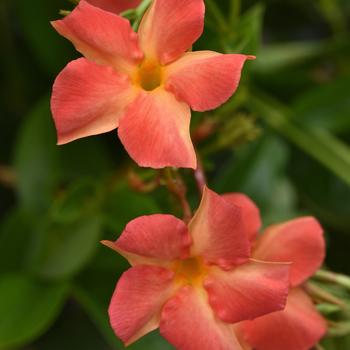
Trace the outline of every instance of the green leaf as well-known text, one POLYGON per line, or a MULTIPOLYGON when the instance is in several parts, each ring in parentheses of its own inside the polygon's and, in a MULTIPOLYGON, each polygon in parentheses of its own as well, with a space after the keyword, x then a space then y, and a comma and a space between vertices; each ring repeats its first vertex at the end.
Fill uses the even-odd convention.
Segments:
POLYGON ((319 0, 316 2, 323 16, 330 26, 335 34, 340 33, 344 33, 346 36, 347 28, 347 19, 345 14, 342 8, 340 7, 339 0, 319 0))
POLYGON ((108 318, 108 306, 118 280, 122 273, 130 267, 127 261, 122 256, 101 244, 98 248, 98 252, 86 268, 76 277, 73 289, 73 294, 75 298, 87 314, 107 343, 114 349, 119 349, 123 348, 122 342, 116 337, 110 326, 108 318))
POLYGON ((33 257, 33 271, 40 276, 51 279, 60 279, 72 276, 85 266, 90 260, 94 254, 98 246, 101 232, 101 218, 96 214, 90 214, 71 224, 49 223, 44 224, 41 231, 38 234, 37 250, 33 257))
POLYGON ((18 347, 28 343, 45 332, 58 315, 66 298, 68 290, 68 284, 47 284, 33 280, 26 276, 12 274, 14 275, 2 275, 0 278, 0 312, 1 316, 0 329, 0 348, 3 349, 11 347, 18 347))
POLYGON ((51 73, 57 73, 73 56, 74 50, 70 43, 55 31, 50 24, 50 20, 58 19, 61 17, 58 12, 62 5, 69 5, 69 3, 58 0, 45 1, 37 0, 19 0, 14 3, 16 14, 20 20, 20 26, 22 35, 26 38, 41 66, 51 73))
MULTIPOLYGON (((124 348, 123 343, 117 338, 112 329, 109 323, 107 307, 102 303, 87 289, 82 288, 76 285, 73 289, 73 294, 75 298, 83 308, 88 315, 95 324, 98 329, 112 349, 119 349, 124 348)), ((110 299, 111 295, 107 297, 106 301, 110 299)))
POLYGON ((56 139, 54 128, 50 112, 48 97, 43 97, 37 104, 32 111, 26 118, 20 130, 15 149, 15 153, 14 164, 17 175, 18 194, 21 205, 28 211, 39 212, 45 211, 50 204, 59 176, 59 157, 57 147, 55 143, 56 139))
POLYGON ((103 143, 106 139, 106 135, 101 135, 80 139, 75 141, 58 147, 60 161, 62 174, 62 180, 66 181, 79 180, 86 178, 90 180, 95 180, 105 176, 108 173, 115 171, 115 167, 121 164, 117 156, 121 157, 124 153, 119 152, 113 147, 109 147, 108 143, 103 143))
POLYGON ((253 68, 256 71, 260 73, 272 73, 298 64, 303 63, 307 60, 311 59, 318 55, 322 54, 328 47, 329 43, 323 42, 290 42, 278 44, 271 44, 262 48, 256 61, 253 68))
POLYGON ((110 345, 112 349, 121 349, 142 350, 146 349, 159 350, 169 350, 174 349, 165 339, 160 336, 158 331, 151 332, 140 339, 130 346, 126 347, 123 344, 114 333, 109 322, 107 310, 107 306, 104 305, 106 301, 110 300, 112 294, 106 296, 106 300, 103 302, 99 301, 88 289, 84 289, 75 285, 73 290, 73 294, 76 299, 85 310, 106 340, 110 345))
POLYGON ((294 218, 300 214, 296 211, 297 205, 297 196, 296 191, 290 180, 286 177, 281 177, 277 179, 270 194, 270 200, 268 204, 263 211, 263 221, 264 227, 274 223, 286 221, 294 218))
POLYGON ((86 179, 82 179, 71 184, 69 188, 56 197, 51 208, 51 217, 55 222, 64 223, 71 223, 80 219, 80 217, 89 212, 96 212, 101 204, 102 198, 102 189, 100 189, 97 183, 86 179))
POLYGON ((307 129, 299 127, 292 119, 293 113, 287 107, 268 96, 255 92, 250 99, 250 106, 254 112, 258 114, 268 125, 284 136, 308 154, 316 159, 349 185, 350 185, 350 148, 345 144, 331 134, 326 131, 316 127, 307 129))
POLYGON ((137 350, 151 349, 154 350, 175 350, 175 348, 166 341, 159 333, 159 331, 153 331, 142 338, 138 340, 138 341, 124 349, 137 350))
POLYGON ((0 228, 0 273, 4 272, 24 270, 27 266, 28 256, 34 233, 35 234, 36 220, 26 213, 19 210, 14 210, 4 220, 0 228))
POLYGON ((259 53, 262 39, 262 33, 264 10, 265 10, 264 6, 260 3, 253 6, 246 11, 241 17, 238 23, 234 29, 234 39, 231 45, 234 52, 240 52, 248 54, 254 55, 259 53))
POLYGON ((301 124, 310 127, 316 126, 319 128, 326 129, 332 132, 339 133, 344 133, 350 129, 350 120, 349 116, 350 106, 349 90, 350 82, 350 76, 346 77, 340 78, 327 85, 319 86, 301 95, 295 102, 293 106, 293 118, 301 124))
POLYGON ((68 145, 58 147, 56 144, 56 133, 49 105, 49 97, 45 96, 37 104, 26 118, 20 130, 15 148, 14 160, 14 164, 17 175, 19 200, 24 209, 41 214, 49 208, 52 202, 59 183, 63 181, 70 181, 74 180, 85 181, 88 179, 99 177, 100 178, 112 169, 112 162, 109 154, 105 147, 98 140, 90 138, 85 140, 80 140, 68 145))
POLYGON ((280 177, 286 165, 288 154, 288 150, 283 142, 277 138, 267 134, 266 136, 250 144, 238 148, 230 162, 215 179, 215 189, 222 193, 227 192, 232 192, 237 191, 245 193, 250 196, 258 203, 259 207, 265 208, 269 205, 274 188, 276 183, 280 177))
MULTIPOLYGON (((350 187, 330 171, 314 160, 300 151, 294 150, 292 157, 291 166, 289 172, 295 185, 300 193, 300 198, 303 202, 322 222, 337 230, 348 233, 350 225, 350 206, 349 202, 350 194, 350 187), (293 164, 298 164, 297 168, 293 164)), ((339 237, 337 235, 337 241, 332 244, 338 244, 339 237)))
POLYGON ((328 350, 341 350, 350 349, 350 335, 349 335, 345 337, 337 337, 327 338, 322 341, 322 345, 328 350))
MULTIPOLYGON (((129 221, 139 216, 160 213, 161 211, 153 197, 149 194, 134 192, 130 188, 125 182, 121 182, 109 192, 103 212, 105 215, 107 225, 116 233, 121 231, 129 221)), ((114 237, 115 240, 118 237, 114 237)))

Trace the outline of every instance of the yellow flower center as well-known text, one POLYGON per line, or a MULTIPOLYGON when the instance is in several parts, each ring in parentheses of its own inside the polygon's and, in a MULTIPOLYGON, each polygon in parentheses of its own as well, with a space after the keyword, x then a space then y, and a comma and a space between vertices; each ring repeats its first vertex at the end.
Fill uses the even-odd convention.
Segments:
POLYGON ((147 91, 151 91, 155 89, 161 85, 163 76, 162 68, 157 62, 151 61, 147 61, 146 59, 140 66, 137 72, 136 77, 136 83, 140 85, 143 89, 147 91))
POLYGON ((176 280, 182 284, 197 285, 201 283, 206 275, 208 270, 208 266, 204 262, 202 258, 197 257, 193 257, 185 260, 178 261, 175 265, 174 270, 176 274, 176 280))

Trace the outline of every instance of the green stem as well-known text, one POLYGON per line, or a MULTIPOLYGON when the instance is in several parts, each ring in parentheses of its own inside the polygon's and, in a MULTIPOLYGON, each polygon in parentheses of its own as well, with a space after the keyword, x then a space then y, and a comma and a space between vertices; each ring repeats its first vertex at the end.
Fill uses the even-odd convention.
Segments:
POLYGON ((136 14, 136 18, 133 24, 133 28, 136 32, 137 31, 142 19, 144 15, 144 14, 150 5, 152 1, 153 0, 143 0, 139 6, 135 9, 136 14))
POLYGON ((316 278, 323 281, 337 284, 350 290, 350 277, 345 275, 339 274, 330 271, 322 270, 318 270, 314 276, 316 278))
POLYGON ((342 308, 342 309, 346 309, 347 308, 347 304, 342 300, 329 293, 321 288, 315 284, 311 282, 308 282, 305 287, 306 290, 310 296, 317 300, 321 300, 338 306, 342 308))

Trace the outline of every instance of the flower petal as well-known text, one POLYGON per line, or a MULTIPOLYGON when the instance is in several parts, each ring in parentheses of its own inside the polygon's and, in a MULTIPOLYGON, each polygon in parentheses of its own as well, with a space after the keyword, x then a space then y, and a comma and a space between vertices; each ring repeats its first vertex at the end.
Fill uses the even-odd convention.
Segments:
POLYGON ((293 288, 290 292, 286 308, 284 311, 276 312, 256 319, 252 321, 243 322, 240 328, 246 341, 254 348, 261 350, 310 350, 325 334, 327 329, 325 320, 323 319, 314 306, 311 300, 303 290, 299 288, 293 288))
POLYGON ((256 237, 262 225, 259 209, 255 204, 249 197, 242 193, 228 193, 221 196, 230 203, 241 208, 244 223, 246 232, 249 240, 250 240, 251 244, 255 244, 256 237))
POLYGON ((54 84, 51 101, 51 107, 58 135, 58 143, 63 144, 82 137, 99 134, 113 130, 118 126, 119 117, 125 107, 134 98, 134 93, 127 76, 116 72, 111 67, 101 66, 82 58, 69 63, 57 77, 54 84))
POLYGON ((312 217, 303 217, 283 223, 278 225, 274 225, 266 229, 259 240, 253 253, 253 257, 260 260, 275 261, 277 262, 288 261, 292 262, 290 276, 292 285, 296 286, 300 284, 310 277, 321 265, 324 259, 325 253, 325 245, 322 228, 316 219, 312 217))
POLYGON ((205 288, 209 296, 209 303, 221 320, 228 323, 234 323, 264 315, 268 313, 281 310, 285 307, 289 286, 289 264, 270 263, 254 261, 251 261, 230 271, 224 271, 219 268, 211 269, 207 278, 204 283, 205 288))
POLYGON ((185 287, 166 303, 161 313, 160 332, 177 350, 240 350, 241 348, 230 326, 225 324, 216 318, 213 312, 207 302, 205 293, 201 290, 195 289, 188 286, 185 287))
POLYGON ((119 136, 123 144, 130 155, 140 166, 156 168, 162 168, 167 166, 180 167, 196 168, 196 155, 190 137, 189 129, 190 121, 190 110, 187 105, 176 100, 173 95, 159 88, 151 93, 142 91, 136 100, 130 105, 125 114, 120 121, 119 136))
POLYGON ((174 93, 178 99, 189 104, 194 111, 204 111, 214 109, 228 100, 236 90, 239 83, 244 62, 255 57, 236 54, 222 54, 211 51, 198 51, 196 52, 189 52, 185 54, 178 60, 166 67, 165 88, 174 93))
POLYGON ((98 63, 110 65, 118 69, 128 72, 143 59, 143 55, 138 46, 138 41, 137 34, 132 31, 129 21, 117 15, 100 9, 87 3, 85 0, 81 0, 76 8, 67 16, 62 20, 58 20, 51 23, 60 34, 72 42, 78 51, 82 53, 85 57, 98 63))
POLYGON ((110 323, 117 336, 122 339, 124 343, 130 344, 149 332, 157 328, 159 324, 161 310, 165 302, 176 292, 176 288, 173 282, 174 272, 160 267, 150 266, 137 266, 128 270, 123 274, 118 282, 110 303, 109 310, 110 323))
POLYGON ((126 10, 137 7, 140 4, 141 0, 87 0, 89 3, 106 11, 109 11, 118 14, 126 10))
POLYGON ((249 243, 245 231, 243 222, 241 209, 229 203, 223 198, 209 189, 205 187, 203 193, 201 204, 189 225, 189 230, 193 239, 192 256, 203 256, 208 263, 216 264, 224 268, 230 268, 238 264, 241 264, 247 261, 249 257, 249 243))
POLYGON ((108 242, 104 241, 103 243, 116 250, 128 259, 132 265, 139 264, 152 264, 155 262, 170 262, 179 259, 183 259, 188 257, 191 243, 191 239, 187 227, 183 221, 171 215, 155 214, 157 215, 143 216, 132 220, 126 227, 120 237, 116 242, 108 242))
POLYGON ((140 25, 139 32, 140 44, 147 57, 151 59, 158 59, 160 63, 164 65, 173 61, 190 48, 195 41, 199 38, 203 31, 204 23, 204 16, 205 8, 203 0, 154 0, 150 8, 146 13, 140 25))

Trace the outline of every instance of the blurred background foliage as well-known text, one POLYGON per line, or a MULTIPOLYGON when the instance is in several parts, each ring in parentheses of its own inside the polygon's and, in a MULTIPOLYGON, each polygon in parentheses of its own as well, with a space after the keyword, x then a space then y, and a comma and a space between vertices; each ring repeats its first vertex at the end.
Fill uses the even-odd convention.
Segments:
MULTIPOLYGON (((0 16, 2 52, 0 69, 2 79, 0 137, 0 349, 120 349, 124 348, 109 328, 106 310, 117 279, 128 266, 123 259, 99 244, 99 239, 115 239, 129 220, 143 214, 181 212, 163 186, 150 193, 137 192, 131 188, 138 180, 151 181, 156 173, 150 170, 140 170, 130 160, 118 140, 115 132, 78 141, 57 148, 54 128, 49 109, 50 90, 55 77, 68 61, 79 56, 67 41, 54 32, 48 21, 58 18, 58 9, 71 9, 71 4, 65 0, 1 0, 0 16)), ((310 214, 317 216, 326 229, 328 245, 327 267, 350 275, 349 253, 350 245, 350 45, 349 34, 350 2, 346 0, 257 0, 207 1, 206 31, 194 48, 256 55, 258 60, 247 63, 239 90, 228 103, 213 113, 193 114, 193 135, 200 135, 197 146, 207 173, 210 187, 219 192, 241 191, 249 195, 260 205, 265 225, 299 215, 310 214)), ((133 345, 129 349, 172 349, 156 332, 133 345)), ((328 338, 323 344, 326 349, 350 349, 349 324, 345 324, 340 336, 328 338)), ((189 200, 195 209, 199 199, 190 170, 180 170, 187 182, 189 200)), ((325 310, 333 315, 337 310, 325 310)))

